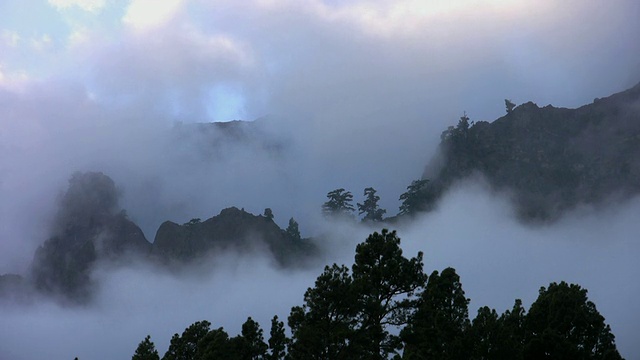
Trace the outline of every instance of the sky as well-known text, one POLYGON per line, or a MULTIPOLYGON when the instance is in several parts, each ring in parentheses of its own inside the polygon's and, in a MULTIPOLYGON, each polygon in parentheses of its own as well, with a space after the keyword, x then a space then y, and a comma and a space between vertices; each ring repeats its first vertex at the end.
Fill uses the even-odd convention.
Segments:
MULTIPOLYGON (((182 223, 192 218, 209 218, 230 205, 258 214, 270 206, 282 227, 293 215, 300 223, 303 237, 325 230, 318 213, 327 191, 345 187, 361 202, 363 188, 374 186, 390 216, 398 211, 398 196, 420 175, 438 147, 440 133, 466 112, 473 121, 493 120, 505 114, 504 100, 574 108, 640 83, 640 3, 632 0, 604 1, 399 0, 395 1, 200 0, 7 0, 0 2, 0 273, 27 271, 35 249, 47 238, 57 199, 74 171, 104 171, 121 187, 121 204, 151 242, 159 225, 166 220, 182 223), (283 153, 273 154, 258 146, 225 143, 213 157, 201 154, 202 139, 177 139, 170 130, 181 123, 237 120, 258 120, 261 135, 283 144, 283 153)), ((612 290, 600 277, 614 274, 615 266, 626 267, 628 277, 639 271, 622 252, 632 223, 616 228, 598 222, 581 213, 551 229, 534 231, 512 221, 495 241, 501 244, 511 237, 546 243, 558 238, 561 255, 573 245, 585 247, 571 266, 556 272, 612 290), (603 264, 603 273, 577 270, 604 252, 595 245, 574 244, 575 238, 592 234, 582 232, 583 222, 611 230, 602 237, 621 246, 610 250, 624 259, 603 264)), ((128 302, 107 296, 104 314, 73 312, 43 304, 37 311, 70 319, 70 327, 127 318, 110 314, 128 302)), ((443 210, 407 230, 415 239, 435 226, 442 241, 463 236, 445 226, 455 222, 455 212, 443 210)), ((525 273, 529 300, 547 280, 540 256, 525 273)), ((479 218, 472 214, 468 229, 503 229, 500 217, 479 218)), ((257 271, 269 266, 263 264, 238 275, 238 285, 260 273, 273 273, 274 285, 291 283, 275 271, 257 271)), ((478 194, 490 213, 506 211, 502 200, 485 199, 483 189, 471 186, 463 194, 478 194)), ((507 259, 526 250, 507 246, 499 261, 487 254, 494 264, 518 265, 507 259)), ((315 276, 299 273, 299 286, 290 288, 297 300, 315 276)), ((449 262, 482 265, 443 250, 442 265, 449 262)), ((640 293, 636 287, 609 303, 614 314, 617 306, 630 304, 626 295, 640 293)), ((189 324, 176 315, 164 339, 189 324)), ((613 223, 625 220, 633 208, 610 214, 613 223)), ((175 284, 173 279, 154 280, 151 291, 175 284)), ((168 307, 186 299, 179 296, 155 305, 168 307)), ((206 290, 214 293, 222 280, 212 278, 206 290)), ((107 279, 139 278, 116 273, 107 279)), ((455 243, 454 249, 468 248, 469 243, 455 243)), ((619 316, 617 326, 624 328, 625 317, 619 316)), ((354 239, 364 239, 362 231, 357 230, 354 239)), ((145 334, 126 341, 137 343, 145 334)), ((519 294, 508 294, 510 303, 519 294)), ((37 316, 32 309, 23 316, 37 316)), ((270 298, 279 303, 276 291, 270 298)), ((106 286, 119 286, 115 279, 106 286)), ((25 319, 16 311, 15 320, 25 319)))

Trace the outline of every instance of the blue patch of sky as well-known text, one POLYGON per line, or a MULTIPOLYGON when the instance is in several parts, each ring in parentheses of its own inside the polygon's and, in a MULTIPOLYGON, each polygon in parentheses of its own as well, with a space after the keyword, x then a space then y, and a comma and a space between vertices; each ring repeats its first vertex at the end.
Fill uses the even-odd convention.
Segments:
POLYGON ((245 99, 243 93, 237 86, 223 85, 216 85, 209 90, 206 106, 207 115, 210 121, 252 120, 246 117, 248 116, 245 105, 245 99))
POLYGON ((68 27, 60 16, 56 9, 48 5, 47 1, 27 1, 5 0, 0 3, 0 28, 3 30, 15 31, 24 38, 38 36, 42 34, 57 34, 66 32, 68 27))

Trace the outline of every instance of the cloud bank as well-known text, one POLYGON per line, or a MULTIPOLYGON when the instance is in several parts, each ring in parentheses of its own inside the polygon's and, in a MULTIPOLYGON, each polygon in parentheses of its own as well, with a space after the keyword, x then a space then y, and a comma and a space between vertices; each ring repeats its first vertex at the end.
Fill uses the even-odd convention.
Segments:
MULTIPOLYGON (((102 171, 111 176, 122 189, 122 205, 151 241, 159 224, 166 220, 185 222, 194 217, 207 218, 232 205, 257 213, 270 206, 282 227, 292 215, 300 222, 303 237, 323 231, 318 215, 326 192, 342 187, 353 192, 358 202, 365 187, 375 187, 388 214, 397 212, 399 194, 418 176, 438 145, 440 133, 466 110, 472 120, 492 120, 504 113, 504 98, 573 108, 632 86, 640 80, 640 3, 631 0, 605 4, 580 1, 454 1, 446 3, 418 1, 306 1, 280 0, 228 1, 168 1, 150 11, 145 1, 31 1, 5 0, 0 9, 0 273, 26 271, 36 247, 47 238, 58 198, 73 171, 102 171), (175 139, 174 124, 268 117, 259 127, 268 137, 284 144, 284 152, 275 155, 259 147, 226 144, 212 156, 202 156, 200 142, 175 139)), ((605 215, 577 215, 545 230, 523 228, 513 222, 504 203, 473 187, 451 195, 438 213, 400 234, 409 249, 419 248, 424 237, 428 270, 456 265, 474 304, 506 308, 517 297, 533 300, 538 287, 560 278, 585 285, 623 344, 629 321, 615 312, 629 304, 638 289, 628 285, 629 274, 639 273, 628 258, 637 245, 627 238, 633 231, 633 204, 605 215), (504 289, 504 298, 483 301, 483 288, 504 289), (529 264, 520 277, 503 269, 529 264), (501 287, 492 280, 508 275, 515 277, 501 287)), ((142 294, 127 301, 115 298, 126 277, 139 284, 151 283, 149 292, 179 286, 177 280, 142 271, 123 270, 108 277, 106 288, 113 287, 102 311, 59 309, 52 305, 6 314, 12 323, 47 329, 64 323, 70 335, 80 327, 104 333, 128 317, 122 314, 128 306, 140 309, 136 334, 119 333, 122 340, 93 344, 90 330, 79 337, 94 349, 112 349, 118 356, 128 356, 151 328, 142 294)), ((273 277, 274 290, 293 281, 261 264, 237 274, 228 282, 215 276, 154 308, 163 309, 191 301, 199 291, 214 298, 218 287, 250 284, 263 272, 273 277)), ((153 335, 159 345, 192 322, 204 317, 218 324, 212 310, 202 308, 191 314, 179 312, 153 335)), ((311 285, 315 272, 291 287, 290 298, 272 298, 285 309, 300 302, 304 288, 311 285)), ((91 353, 69 337, 49 340, 69 345, 60 349, 62 357, 91 353)), ((14 336, 0 342, 0 352, 24 357, 14 336)), ((223 323, 231 331, 249 314, 268 324, 256 314, 242 313, 223 323)), ((354 242, 365 240, 366 230, 344 236, 354 242)), ((621 346, 624 355, 638 353, 637 349, 621 346)))

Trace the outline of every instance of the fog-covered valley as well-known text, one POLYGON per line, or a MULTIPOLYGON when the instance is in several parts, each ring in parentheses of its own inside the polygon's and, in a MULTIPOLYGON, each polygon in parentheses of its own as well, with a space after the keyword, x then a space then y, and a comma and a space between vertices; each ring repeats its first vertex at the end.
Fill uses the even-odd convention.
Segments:
POLYGON ((219 252, 203 263, 172 272, 137 257, 117 265, 98 261, 90 273, 98 285, 93 301, 76 307, 38 294, 21 305, 12 300, 0 302, 0 359, 75 358, 129 358, 145 335, 150 334, 162 356, 173 334, 203 318, 235 335, 249 315, 266 329, 273 314, 284 321, 328 263, 352 264, 355 246, 383 226, 398 230, 406 257, 424 251, 425 273, 451 266, 457 269, 470 302, 469 317, 485 304, 503 313, 519 297, 528 307, 536 298, 539 287, 563 280, 583 286, 614 333, 620 354, 630 360, 640 356, 634 335, 640 330, 640 314, 633 305, 640 291, 636 284, 640 201, 634 197, 578 206, 550 223, 532 224, 517 218, 510 191, 493 189, 481 175, 455 183, 441 198, 434 211, 386 225, 327 220, 320 211, 328 191, 342 187, 354 194, 354 204, 363 201, 363 189, 374 186, 387 216, 397 215, 401 196, 437 154, 441 133, 466 113, 472 121, 491 121, 505 115, 505 100, 575 108, 634 86, 640 79, 639 5, 632 0, 607 3, 535 1, 503 2, 454 1, 449 5, 407 0, 397 2, 377 1, 168 1, 149 7, 148 1, 70 1, 24 2, 11 0, 0 5, 0 274, 28 275, 37 248, 52 235, 61 199, 74 172, 104 172, 117 185, 119 206, 152 243, 162 222, 186 223, 195 218, 206 220, 233 206, 256 215, 272 208, 275 223, 283 229, 292 216, 299 222, 301 235, 317 239, 322 253, 299 268, 282 268, 259 246, 243 251, 219 252), (239 133, 209 122, 247 120, 239 133))
MULTIPOLYGON (((139 262, 113 270, 99 268, 93 273, 102 282, 95 302, 89 306, 65 307, 48 300, 28 305, 2 305, 3 326, 2 335, 2 353, 13 359, 58 358, 98 358, 107 354, 113 358, 127 358, 146 334, 150 334, 161 354, 165 351, 172 335, 198 320, 207 319, 216 327, 222 326, 231 334, 239 333, 241 322, 250 315, 265 328, 274 314, 285 320, 291 307, 302 303, 302 295, 320 273, 324 263, 352 263, 355 244, 364 240, 371 229, 344 225, 331 225, 336 240, 323 260, 304 269, 290 270, 279 269, 259 250, 241 255, 225 253, 213 259, 209 266, 175 275, 139 262)), ((597 212, 589 209, 570 214, 557 224, 541 228, 527 227, 515 221, 506 200, 488 192, 477 184, 465 184, 446 197, 438 211, 398 229, 407 257, 424 250, 426 273, 452 266, 458 269, 466 295, 470 298, 470 316, 474 316, 478 307, 487 305, 501 312, 511 307, 515 298, 521 298, 527 307, 536 298, 538 287, 562 280, 580 284, 589 290, 589 297, 612 327, 620 352, 629 359, 639 351, 633 335, 638 331, 638 314, 631 309, 640 289, 629 277, 638 271, 636 257, 639 246, 634 235, 639 231, 635 216, 640 205, 637 200, 632 200, 620 207, 597 212)))

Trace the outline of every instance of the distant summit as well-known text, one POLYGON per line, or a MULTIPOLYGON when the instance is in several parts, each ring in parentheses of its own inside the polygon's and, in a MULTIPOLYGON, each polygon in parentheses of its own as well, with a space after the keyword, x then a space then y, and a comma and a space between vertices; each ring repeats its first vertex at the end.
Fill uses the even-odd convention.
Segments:
POLYGON ((263 151, 277 156, 283 154, 288 143, 288 141, 279 135, 272 134, 265 130, 264 123, 269 120, 263 118, 252 121, 248 121, 236 120, 224 122, 194 123, 178 123, 174 126, 172 134, 177 139, 187 143, 192 144, 199 154, 206 158, 216 158, 222 156, 231 149, 236 149, 239 147, 263 151))
MULTIPOLYGON (((508 110, 508 114, 491 123, 483 121, 472 123, 464 115, 457 127, 451 127, 442 134, 439 153, 426 168, 423 178, 431 180, 424 194, 425 202, 434 201, 455 182, 475 174, 482 174, 494 189, 511 192, 520 217, 526 220, 553 220, 564 212, 582 204, 598 205, 610 200, 623 199, 640 193, 640 95, 640 83, 630 89, 602 99, 595 99, 593 103, 576 109, 556 108, 550 105, 541 108, 531 101, 508 110)), ((425 204, 425 210, 431 205, 425 204)))

